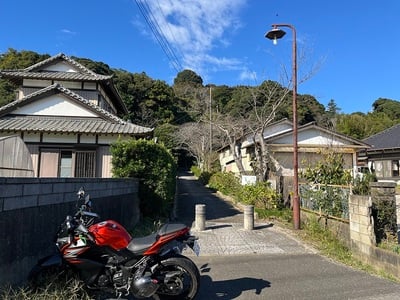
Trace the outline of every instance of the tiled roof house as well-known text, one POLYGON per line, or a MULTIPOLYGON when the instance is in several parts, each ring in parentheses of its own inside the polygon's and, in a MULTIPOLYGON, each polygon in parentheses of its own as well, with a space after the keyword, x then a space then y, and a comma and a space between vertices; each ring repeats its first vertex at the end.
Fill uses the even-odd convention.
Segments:
POLYGON ((369 137, 363 140, 364 142, 369 144, 372 147, 359 153, 359 161, 363 162, 370 170, 374 172, 379 180, 389 180, 400 181, 400 171, 399 173, 400 165, 400 123, 383 131, 369 137))
POLYGON ((2 79, 10 80, 18 86, 16 100, 0 108, 0 136, 18 135, 22 138, 31 153, 35 177, 112 177, 111 164, 110 144, 120 139, 126 139, 146 137, 152 136, 153 129, 136 125, 123 120, 119 117, 127 113, 127 109, 113 84, 111 76, 97 74, 65 55, 61 53, 22 70, 0 70, 0 75, 2 79))

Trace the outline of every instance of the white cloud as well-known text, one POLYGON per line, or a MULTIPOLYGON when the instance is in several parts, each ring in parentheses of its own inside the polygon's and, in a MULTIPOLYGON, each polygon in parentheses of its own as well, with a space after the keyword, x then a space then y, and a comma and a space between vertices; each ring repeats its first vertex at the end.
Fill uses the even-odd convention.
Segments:
POLYGON ((61 29, 61 33, 68 35, 76 35, 76 32, 72 31, 68 29, 61 29))
POLYGON ((253 84, 257 83, 257 73, 255 71, 251 71, 247 69, 244 69, 240 74, 239 79, 244 82, 249 81, 253 84))
POLYGON ((206 76, 211 71, 238 70, 243 69, 243 64, 239 59, 235 58, 218 57, 212 54, 214 49, 228 47, 230 43, 227 32, 231 33, 242 25, 238 17, 241 8, 245 5, 247 0, 165 0, 151 1, 141 0, 139 1, 149 9, 146 11, 147 17, 152 19, 159 30, 178 59, 181 66, 185 69, 191 69, 202 76, 206 76))

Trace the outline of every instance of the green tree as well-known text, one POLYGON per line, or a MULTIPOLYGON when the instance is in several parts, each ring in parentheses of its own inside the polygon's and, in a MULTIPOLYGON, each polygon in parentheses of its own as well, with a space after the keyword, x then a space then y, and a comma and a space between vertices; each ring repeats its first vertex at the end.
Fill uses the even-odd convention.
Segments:
POLYGON ((373 112, 380 113, 384 113, 391 119, 395 120, 399 120, 400 118, 400 102, 398 101, 385 98, 379 98, 372 104, 373 110, 373 112))
POLYGON ((174 80, 174 84, 175 86, 180 85, 187 85, 196 86, 198 87, 203 85, 203 81, 201 77, 193 71, 191 70, 186 69, 178 73, 175 79, 174 80))
POLYGON ((234 88, 224 85, 218 86, 212 85, 211 88, 211 95, 212 101, 213 111, 222 110, 231 99, 234 88))
POLYGON ((338 116, 336 126, 336 130, 341 133, 348 136, 358 139, 364 139, 367 135, 366 130, 367 124, 367 120, 366 116, 362 113, 354 113, 349 115, 343 114, 338 116))
POLYGON ((340 112, 341 110, 337 105, 334 99, 332 99, 327 103, 326 113, 329 119, 335 118, 340 112))
POLYGON ((72 56, 71 58, 78 62, 90 70, 98 74, 105 75, 111 75, 114 73, 110 67, 106 64, 102 62, 96 62, 86 58, 80 58, 72 56))
POLYGON ((30 51, 23 50, 19 52, 15 49, 9 48, 7 52, 0 55, 0 69, 9 69, 7 70, 16 69, 23 69, 35 64, 41 61, 50 57, 48 54, 43 55, 30 51))
MULTIPOLYGON (((0 69, 4 70, 21 69, 28 67, 50 57, 49 55, 40 55, 32 51, 23 51, 25 50, 19 52, 14 49, 9 48, 7 52, 0 55, 0 69)), ((15 90, 17 89, 17 85, 9 81, 4 79, 0 79, 0 107, 15 100, 16 99, 15 90)))
POLYGON ((310 161, 310 165, 303 171, 301 175, 309 182, 316 184, 344 185, 350 184, 352 179, 350 170, 344 170, 344 165, 343 154, 330 151, 322 154, 324 158, 320 160, 313 164, 310 161))
POLYGON ((165 123, 178 124, 185 120, 190 119, 182 108, 181 103, 175 96, 172 88, 162 80, 153 80, 145 72, 133 74, 123 70, 115 70, 115 84, 121 95, 129 111, 129 119, 134 123, 152 127, 165 123))
POLYGON ((177 168, 176 163, 172 155, 163 145, 154 143, 154 141, 138 140, 121 141, 117 142, 111 146, 113 173, 114 177, 131 177, 141 179, 140 189, 139 193, 141 201, 141 211, 147 216, 158 216, 160 215, 167 216, 170 211, 173 204, 175 193, 177 168))

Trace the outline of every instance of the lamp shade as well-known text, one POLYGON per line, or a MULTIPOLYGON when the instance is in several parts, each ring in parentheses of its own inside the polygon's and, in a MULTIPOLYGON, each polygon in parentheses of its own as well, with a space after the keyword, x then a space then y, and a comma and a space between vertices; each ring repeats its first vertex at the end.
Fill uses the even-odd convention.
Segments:
POLYGON ((275 27, 276 28, 274 28, 265 34, 265 37, 271 40, 276 40, 281 38, 287 33, 283 30, 275 27))

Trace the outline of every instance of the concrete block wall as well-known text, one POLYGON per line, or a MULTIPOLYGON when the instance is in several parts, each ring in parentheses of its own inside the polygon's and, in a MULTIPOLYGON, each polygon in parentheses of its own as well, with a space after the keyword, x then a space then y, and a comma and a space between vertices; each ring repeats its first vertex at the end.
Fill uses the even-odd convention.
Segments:
POLYGON ((93 210, 99 214, 102 220, 115 219, 129 230, 139 221, 140 216, 138 192, 138 179, 92 178, 0 178, 0 285, 21 283, 25 280, 29 271, 39 258, 51 254, 54 250, 54 244, 53 239, 60 223, 64 220, 67 214, 73 214, 76 210, 77 191, 83 187, 92 200, 93 210))
POLYGON ((378 182, 370 184, 371 192, 371 196, 364 196, 350 195, 349 204, 350 228, 350 240, 352 252, 363 261, 389 273, 398 278, 400 278, 400 255, 393 252, 376 247, 376 240, 374 230, 374 222, 372 216, 372 204, 381 201, 396 201, 397 205, 397 223, 400 223, 399 219, 400 213, 400 201, 399 197, 395 195, 395 190, 396 184, 389 182, 378 182))
POLYGON ((351 195, 349 201, 349 224, 350 232, 351 248, 356 250, 361 253, 366 255, 370 255, 372 245, 375 246, 376 240, 375 242, 374 223, 371 215, 372 201, 370 196, 351 195))

